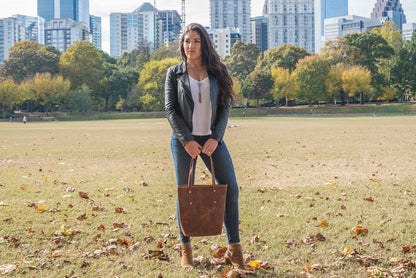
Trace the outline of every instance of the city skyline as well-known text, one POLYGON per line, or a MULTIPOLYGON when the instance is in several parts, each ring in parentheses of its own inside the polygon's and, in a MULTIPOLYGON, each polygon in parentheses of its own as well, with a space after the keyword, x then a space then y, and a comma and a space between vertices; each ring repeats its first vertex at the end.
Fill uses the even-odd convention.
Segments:
MULTIPOLYGON (((181 0, 136 1, 128 0, 108 1, 110 0, 90 0, 90 14, 102 18, 102 47, 105 52, 109 53, 110 49, 110 34, 109 21, 110 13, 115 12, 131 12, 145 2, 149 2, 153 5, 155 3, 157 9, 170 10, 176 10, 181 14, 181 0)), ((187 0, 186 5, 186 16, 185 20, 187 24, 191 22, 198 22, 206 26, 210 26, 209 5, 209 1, 197 1, 187 0)), ((21 14, 31 16, 37 16, 37 0, 15 0, 0 10, 0 18, 10 17, 15 14, 21 14)), ((349 14, 361 16, 370 18, 376 2, 376 0, 372 1, 349 0, 349 14)), ((402 0, 400 2, 403 7, 408 23, 416 23, 416 1, 412 0, 402 0)), ((264 1, 252 1, 251 6, 251 17, 262 15, 264 1)))

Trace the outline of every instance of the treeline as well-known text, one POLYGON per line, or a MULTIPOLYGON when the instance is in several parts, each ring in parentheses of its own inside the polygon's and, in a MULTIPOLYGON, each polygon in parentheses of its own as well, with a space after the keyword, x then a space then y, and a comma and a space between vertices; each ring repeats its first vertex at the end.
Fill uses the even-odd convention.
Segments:
MULTIPOLYGON (((393 22, 387 22, 383 27, 359 34, 351 34, 325 44, 320 55, 312 54, 297 46, 286 44, 261 53, 253 43, 236 42, 231 50, 231 55, 226 57, 224 61, 233 77, 238 106, 287 105, 302 103, 339 102, 344 105, 352 101, 385 101, 401 99, 407 100, 415 96, 416 88, 416 34, 407 42, 393 22)), ((167 48, 158 49, 151 54, 147 45, 140 45, 134 50, 116 59, 97 49, 88 41, 76 41, 63 53, 50 46, 42 46, 35 42, 26 41, 15 44, 9 51, 9 57, 0 68, 0 103, 3 109, 3 118, 18 108, 30 112, 67 111, 160 111, 164 109, 164 84, 167 68, 180 62, 177 51, 178 45, 173 43, 167 48)))
POLYGON ((384 26, 358 34, 350 34, 336 40, 327 42, 321 50, 320 55, 312 54, 296 46, 286 44, 269 50, 261 54, 254 45, 237 42, 233 47, 230 55, 224 60, 235 79, 237 98, 240 105, 246 105, 248 100, 250 105, 287 105, 303 103, 308 104, 323 102, 333 102, 345 105, 351 101, 363 103, 369 101, 411 100, 415 95, 416 89, 416 32, 410 41, 406 41, 393 22, 387 22, 384 26))

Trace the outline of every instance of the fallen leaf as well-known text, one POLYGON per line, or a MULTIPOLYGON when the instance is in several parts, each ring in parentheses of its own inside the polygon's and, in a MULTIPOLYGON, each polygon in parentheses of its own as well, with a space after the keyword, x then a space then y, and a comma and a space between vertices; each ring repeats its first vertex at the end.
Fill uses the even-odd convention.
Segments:
POLYGON ((354 231, 355 235, 366 234, 368 233, 368 229, 364 228, 361 226, 356 226, 351 229, 354 231))
POLYGON ((79 195, 80 197, 85 199, 89 199, 89 197, 88 193, 80 191, 79 190, 79 195))
POLYGON ((321 221, 320 227, 323 228, 324 228, 328 227, 328 222, 326 221, 321 221))
POLYGON ((215 258, 223 258, 227 250, 227 247, 221 247, 223 248, 219 248, 217 252, 218 253, 216 253, 212 256, 215 258))
POLYGON ((10 264, 2 264, 4 265, 0 265, 0 272, 2 275, 11 273, 12 272, 18 267, 18 265, 10 264))
POLYGON ((120 207, 116 207, 115 210, 116 213, 124 213, 125 212, 124 208, 120 207))

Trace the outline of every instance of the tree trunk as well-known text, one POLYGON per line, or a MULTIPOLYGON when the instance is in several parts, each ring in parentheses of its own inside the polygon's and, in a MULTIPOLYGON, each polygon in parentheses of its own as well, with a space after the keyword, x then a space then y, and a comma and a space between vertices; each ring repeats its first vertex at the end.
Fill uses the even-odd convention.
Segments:
POLYGON ((3 120, 5 120, 5 106, 3 104, 3 120))

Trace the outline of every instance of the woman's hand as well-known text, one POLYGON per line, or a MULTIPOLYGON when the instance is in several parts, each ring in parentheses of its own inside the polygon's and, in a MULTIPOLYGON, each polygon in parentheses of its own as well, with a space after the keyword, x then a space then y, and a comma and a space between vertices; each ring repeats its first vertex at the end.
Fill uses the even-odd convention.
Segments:
POLYGON ((197 141, 191 140, 193 141, 189 141, 185 146, 185 149, 188 154, 194 159, 201 153, 202 147, 201 145, 196 142, 197 141))
POLYGON ((207 140, 202 148, 202 153, 207 154, 205 155, 211 156, 214 152, 216 149, 218 145, 218 141, 215 139, 211 138, 207 140))

